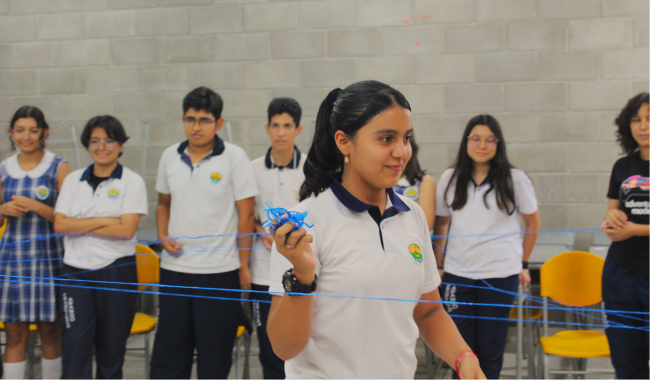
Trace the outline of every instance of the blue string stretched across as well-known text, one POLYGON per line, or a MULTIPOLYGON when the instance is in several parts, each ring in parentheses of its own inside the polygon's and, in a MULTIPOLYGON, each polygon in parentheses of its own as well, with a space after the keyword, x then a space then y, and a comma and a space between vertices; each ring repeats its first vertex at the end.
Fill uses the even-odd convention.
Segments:
POLYGON ((525 231, 509 233, 497 233, 475 234, 470 234, 448 235, 431 235, 431 239, 452 238, 473 237, 496 236, 524 235, 531 234, 561 233, 586 232, 591 232, 600 231, 600 228, 589 228, 585 229, 580 229, 558 230, 534 231, 525 231))
POLYGON ((289 221, 295 225, 290 232, 297 230, 305 226, 311 228, 314 226, 304 222, 308 214, 307 210, 304 212, 290 211, 285 208, 279 207, 273 207, 272 202, 265 202, 266 207, 263 211, 267 212, 267 220, 262 225, 263 228, 270 228, 274 231, 289 221), (277 228, 274 223, 274 222, 277 222, 277 228))

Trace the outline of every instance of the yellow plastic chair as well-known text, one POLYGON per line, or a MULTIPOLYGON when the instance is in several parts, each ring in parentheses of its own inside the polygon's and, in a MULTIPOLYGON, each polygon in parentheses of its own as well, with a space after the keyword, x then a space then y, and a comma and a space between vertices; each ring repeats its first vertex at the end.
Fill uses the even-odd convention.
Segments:
POLYGON ((540 274, 541 295, 543 299, 543 335, 540 339, 541 351, 543 355, 542 372, 543 378, 548 379, 551 374, 574 374, 611 373, 611 371, 592 370, 586 371, 586 359, 595 358, 610 357, 610 352, 606 336, 600 332, 589 330, 567 330, 561 331, 549 337, 548 332, 548 298, 569 307, 575 306, 584 307, 598 304, 602 301, 601 294, 601 281, 604 264, 604 259, 591 253, 578 251, 572 251, 557 255, 541 266, 540 274), (553 355, 573 358, 583 368, 577 368, 573 370, 551 371, 549 367, 549 355, 553 355))
MULTIPOLYGON (((136 247, 136 255, 135 257, 139 284, 149 284, 147 285, 138 285, 138 291, 144 290, 151 285, 159 282, 159 257, 154 250, 147 246, 138 244, 136 247)), ((150 361, 150 334, 155 328, 157 324, 157 318, 152 317, 144 313, 136 312, 130 335, 134 335, 145 334, 145 344, 144 348, 128 349, 131 350, 144 350, 145 354, 145 378, 149 379, 150 361)))

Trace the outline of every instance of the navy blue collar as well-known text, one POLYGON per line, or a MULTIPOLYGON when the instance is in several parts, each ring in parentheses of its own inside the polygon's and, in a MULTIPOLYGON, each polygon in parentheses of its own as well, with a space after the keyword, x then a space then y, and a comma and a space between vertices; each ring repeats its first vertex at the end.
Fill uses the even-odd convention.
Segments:
POLYGON ((299 167, 301 157, 301 153, 299 149, 294 145, 295 155, 295 160, 293 159, 285 166, 276 165, 273 161, 271 154, 272 148, 270 147, 267 152, 265 159, 265 165, 267 169, 277 168, 281 170, 285 168, 291 169, 295 169, 299 167))
MULTIPOLYGON (((116 167, 112 172, 108 178, 121 179, 122 177, 123 171, 123 167, 119 162, 116 167)), ((94 163, 87 167, 87 168, 82 175, 80 181, 87 181, 90 177, 91 173, 93 173, 94 167, 94 163)))
MULTIPOLYGON (((377 206, 365 203, 355 197, 346 189, 342 185, 338 179, 335 179, 330 186, 330 188, 334 194, 342 204, 352 211, 360 213, 370 210, 373 207, 377 207, 377 206)), ((392 188, 385 189, 393 206, 397 211, 407 212, 411 209, 397 196, 395 194, 392 188)))
MULTIPOLYGON (((213 149, 210 154, 203 158, 201 161, 207 160, 215 156, 221 155, 225 150, 225 145, 223 140, 217 135, 214 136, 216 140, 213 149)), ((190 141, 186 140, 179 145, 177 151, 181 157, 182 161, 189 165, 190 168, 193 169, 193 166, 190 158, 186 152, 185 154, 185 150, 188 149, 189 142, 190 141)))

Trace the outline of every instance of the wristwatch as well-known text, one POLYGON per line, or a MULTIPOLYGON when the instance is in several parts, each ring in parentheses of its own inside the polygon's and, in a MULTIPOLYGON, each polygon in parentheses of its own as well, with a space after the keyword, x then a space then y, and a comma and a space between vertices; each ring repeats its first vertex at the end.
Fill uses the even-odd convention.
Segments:
MULTIPOLYGON (((307 285, 301 284, 293 273, 291 268, 283 274, 282 281, 283 287, 286 292, 291 293, 295 293, 308 294, 316 291, 317 285, 317 274, 314 275, 314 280, 311 285, 307 285)), ((287 294, 290 295, 300 295, 298 294, 287 294)))

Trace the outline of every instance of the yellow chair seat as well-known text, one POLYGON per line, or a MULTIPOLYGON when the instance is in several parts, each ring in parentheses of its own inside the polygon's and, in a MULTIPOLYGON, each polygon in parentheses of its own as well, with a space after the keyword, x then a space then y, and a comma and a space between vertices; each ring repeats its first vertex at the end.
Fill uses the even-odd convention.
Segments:
POLYGON ((131 331, 131 334, 138 334, 150 332, 155 327, 157 322, 157 318, 150 317, 149 315, 139 312, 137 312, 135 316, 131 331))
MULTIPOLYGON (((29 326, 29 332, 37 332, 37 325, 34 323, 30 323, 29 326)), ((4 322, 0 322, 0 330, 5 330, 5 327, 4 322)))
MULTIPOLYGON (((542 309, 536 308, 535 309, 531 309, 531 320, 535 320, 541 318, 543 313, 542 309)), ((512 319, 516 319, 518 318, 517 313, 517 308, 519 307, 512 307, 510 311, 509 318, 512 319)), ((521 311, 523 311, 523 315, 524 319, 528 319, 526 317, 527 309, 525 308, 521 311)), ((542 306, 537 304, 536 304, 533 306, 542 306)))
POLYGON ((238 329, 236 337, 239 338, 242 336, 245 331, 245 327, 243 326, 239 326, 238 329))
POLYGON ((576 358, 597 358, 610 356, 610 351, 606 335, 595 331, 583 330, 565 330, 557 333, 550 337, 541 337, 540 341, 543 351, 548 354, 576 358))

